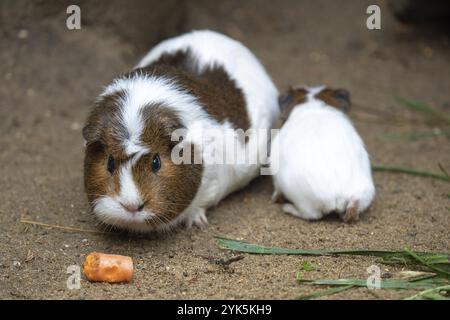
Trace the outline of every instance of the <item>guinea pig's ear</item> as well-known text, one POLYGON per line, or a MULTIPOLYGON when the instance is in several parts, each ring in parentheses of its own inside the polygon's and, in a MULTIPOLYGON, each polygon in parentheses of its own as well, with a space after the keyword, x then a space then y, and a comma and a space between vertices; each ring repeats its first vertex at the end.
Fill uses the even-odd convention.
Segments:
POLYGON ((285 110, 290 103, 292 102, 294 95, 294 91, 292 87, 291 87, 284 93, 279 95, 278 101, 280 110, 281 111, 285 110))
POLYGON ((91 112, 84 127, 83 128, 82 133, 87 145, 92 144, 96 142, 103 142, 106 133, 105 129, 108 127, 116 128, 116 132, 122 132, 124 131, 117 117, 111 116, 111 112, 106 112, 102 109, 98 108, 94 108, 91 112))
POLYGON ((87 145, 99 140, 101 135, 100 123, 96 119, 92 119, 92 115, 88 120, 82 131, 83 137, 85 141, 85 145, 87 145))
POLYGON ((334 97, 338 105, 338 109, 339 108, 345 112, 347 112, 350 110, 351 106, 351 98, 350 93, 348 90, 344 89, 338 89, 334 90, 334 97))
POLYGON ((87 143, 87 145, 101 140, 105 138, 106 128, 114 128, 114 132, 117 134, 125 135, 125 130, 121 124, 120 107, 124 100, 126 95, 122 90, 111 94, 99 96, 96 101, 94 106, 89 115, 82 132, 83 136, 87 143))

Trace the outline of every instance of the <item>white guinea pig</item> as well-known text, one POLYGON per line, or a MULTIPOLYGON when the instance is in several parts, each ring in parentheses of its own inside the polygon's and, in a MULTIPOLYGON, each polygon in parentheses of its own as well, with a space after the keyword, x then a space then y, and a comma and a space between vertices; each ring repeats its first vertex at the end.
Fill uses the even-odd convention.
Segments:
POLYGON ((290 89, 286 94, 281 96, 279 101, 281 110, 280 125, 281 129, 272 141, 271 162, 271 168, 275 190, 273 200, 279 203, 283 203, 283 211, 298 217, 309 220, 317 220, 330 213, 338 213, 345 222, 358 220, 359 214, 368 208, 374 198, 375 190, 371 172, 369 157, 362 140, 348 118, 342 111, 346 111, 350 106, 350 95, 347 90, 340 89, 334 90, 326 87, 304 88, 298 87, 290 89))
MULTIPOLYGON (((201 132, 207 130, 219 133, 237 129, 244 131, 256 129, 269 130, 279 116, 278 91, 263 67, 254 55, 242 44, 221 34, 206 30, 191 32, 162 42, 156 46, 129 72, 116 78, 99 97, 87 120, 83 133, 86 143, 84 171, 86 192, 93 212, 102 223, 134 231, 167 230, 179 223, 202 225, 207 223, 206 210, 234 191, 243 187, 259 173, 260 161, 245 164, 205 162, 208 147, 217 143, 204 141, 201 132), (186 131, 183 142, 190 147, 182 155, 190 154, 191 145, 202 150, 200 163, 191 160, 180 163, 174 160, 174 150, 180 140, 173 140, 174 132, 186 131)), ((254 134, 250 134, 248 142, 231 135, 241 155, 249 145, 253 153, 262 147, 254 134)))

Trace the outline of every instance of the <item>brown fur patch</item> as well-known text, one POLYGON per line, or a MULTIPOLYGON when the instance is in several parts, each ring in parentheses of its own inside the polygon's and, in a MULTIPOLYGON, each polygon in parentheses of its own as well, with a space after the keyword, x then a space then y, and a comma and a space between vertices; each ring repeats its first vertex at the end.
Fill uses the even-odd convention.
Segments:
POLYGON ((87 144, 86 148, 84 164, 84 176, 85 188, 90 205, 99 195, 103 195, 107 193, 108 185, 110 185, 110 180, 107 174, 106 165, 104 163, 106 155, 103 145, 99 142, 87 144))
POLYGON ((111 138, 117 141, 120 141, 126 138, 126 131, 119 120, 120 105, 125 96, 124 91, 119 91, 110 95, 104 96, 98 100, 89 115, 85 126, 83 129, 83 136, 87 144, 99 141, 108 146, 112 141, 106 141, 105 139, 111 138))
POLYGON ((242 92, 221 65, 214 65, 203 69, 199 72, 197 62, 189 50, 187 51, 178 51, 172 54, 164 54, 156 61, 150 65, 144 68, 136 70, 135 72, 142 72, 155 75, 167 76, 173 79, 183 88, 194 95, 206 110, 208 114, 221 123, 226 120, 230 121, 235 128, 242 128, 245 132, 250 126, 249 117, 246 110, 245 100, 242 92))
POLYGON ((306 102, 306 97, 308 93, 307 89, 301 88, 291 88, 285 93, 279 96, 279 104, 281 112, 279 119, 276 124, 275 128, 278 129, 282 127, 289 117, 293 109, 298 105, 306 102))
POLYGON ((144 109, 145 129, 141 137, 142 141, 149 147, 150 153, 140 158, 133 169, 133 175, 146 205, 163 220, 169 221, 173 219, 189 205, 195 196, 200 185, 201 181, 203 166, 200 164, 194 164, 193 157, 190 164, 174 164, 171 159, 172 148, 177 142, 171 141, 171 135, 174 130, 182 127, 180 120, 174 112, 169 109, 162 106, 153 106, 148 108, 144 109), (159 171, 155 173, 152 172, 152 162, 155 154, 159 154, 161 161, 161 167, 159 171))
POLYGON ((106 96, 99 100, 91 111, 86 124, 83 130, 83 135, 86 141, 86 146, 84 164, 84 183, 88 199, 91 205, 94 200, 100 196, 107 195, 117 195, 119 192, 119 178, 116 170, 112 175, 107 171, 107 162, 110 155, 114 158, 114 164, 116 168, 120 167, 121 163, 128 160, 128 156, 123 152, 121 145, 122 138, 127 134, 125 129, 121 124, 118 117, 119 113, 120 102, 124 97, 124 92, 117 92, 113 94, 106 96))
POLYGON ((351 104, 350 98, 350 94, 347 90, 343 89, 338 89, 326 88, 317 93, 314 97, 317 99, 321 100, 327 104, 336 108, 342 111, 347 112, 350 110, 351 104))

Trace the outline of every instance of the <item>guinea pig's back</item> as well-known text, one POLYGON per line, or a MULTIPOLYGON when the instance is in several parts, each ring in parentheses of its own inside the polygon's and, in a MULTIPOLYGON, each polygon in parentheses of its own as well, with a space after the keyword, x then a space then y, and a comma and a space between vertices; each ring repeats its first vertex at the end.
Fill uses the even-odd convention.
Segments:
MULTIPOLYGON (((200 31, 193 31, 184 35, 166 40, 154 47, 138 64, 138 68, 149 66, 164 55, 173 55, 180 52, 189 52, 190 56, 187 66, 192 72, 201 74, 206 69, 223 69, 228 77, 242 93, 244 101, 244 107, 249 119, 249 128, 271 128, 275 120, 279 115, 277 98, 279 93, 262 65, 249 49, 239 42, 219 33, 207 30, 200 31)), ((214 75, 220 89, 220 76, 214 75)), ((208 83, 214 83, 214 78, 208 83)), ((229 110, 231 116, 234 110, 229 110)))
POLYGON ((284 168, 286 175, 290 174, 292 183, 298 185, 289 187, 300 190, 309 197, 316 198, 325 202, 331 199, 335 199, 341 196, 349 197, 358 192, 361 188, 365 188, 371 178, 370 164, 363 142, 350 122, 342 113, 330 108, 298 108, 293 112, 280 133, 280 168, 284 168))

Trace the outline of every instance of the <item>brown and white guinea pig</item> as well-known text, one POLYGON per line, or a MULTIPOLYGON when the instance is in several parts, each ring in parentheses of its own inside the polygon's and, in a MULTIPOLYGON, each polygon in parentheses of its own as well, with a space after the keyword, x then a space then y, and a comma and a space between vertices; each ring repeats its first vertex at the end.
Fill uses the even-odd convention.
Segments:
POLYGON ((360 213, 367 209, 373 200, 375 189, 372 177, 369 157, 362 140, 349 119, 343 112, 348 110, 350 106, 350 95, 348 91, 341 89, 333 89, 325 87, 299 87, 291 89, 285 94, 280 97, 281 117, 281 129, 272 141, 271 160, 271 165, 275 190, 273 197, 274 201, 283 203, 283 211, 307 220, 315 220, 333 212, 339 213, 345 222, 357 220, 360 213))
MULTIPOLYGON (((270 130, 279 115, 277 89, 257 58, 242 44, 222 34, 206 30, 192 32, 161 42, 144 57, 132 71, 115 79, 99 96, 83 130, 86 143, 84 170, 85 178, 85 189, 93 212, 102 223, 125 229, 137 231, 168 230, 179 223, 202 225, 207 223, 205 212, 230 193, 248 184, 259 172, 261 162, 245 164, 221 164, 201 162, 175 164, 172 157, 172 149, 179 141, 172 141, 174 130, 183 129, 187 132, 184 142, 196 146, 206 143, 199 133, 206 128, 221 131, 233 129, 255 129, 270 130)), ((239 140, 241 151, 245 144, 254 144, 257 152, 260 145, 252 134, 246 141, 239 140)))

